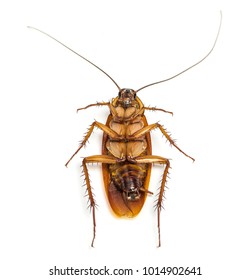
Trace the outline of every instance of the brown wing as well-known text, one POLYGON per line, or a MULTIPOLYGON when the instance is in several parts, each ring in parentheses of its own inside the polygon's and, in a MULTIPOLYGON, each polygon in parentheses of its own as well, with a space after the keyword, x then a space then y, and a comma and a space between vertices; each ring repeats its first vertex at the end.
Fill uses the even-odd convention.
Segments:
MULTIPOLYGON (((111 207, 113 211, 117 216, 122 217, 135 217, 141 210, 147 197, 147 193, 142 193, 142 194, 139 200, 132 202, 127 202, 123 199, 122 194, 115 186, 111 179, 111 174, 110 176, 111 169, 115 170, 117 168, 121 166, 121 164, 115 165, 109 168, 109 164, 102 164, 103 179, 105 187, 108 200, 111 207)), ((151 170, 151 164, 141 164, 140 167, 144 169, 145 173, 144 184, 143 182, 144 189, 148 190, 150 180, 151 170)), ((146 136, 147 148, 144 155, 151 155, 152 151, 150 133, 147 133, 146 136)), ((108 135, 104 133, 103 137, 102 146, 102 154, 107 156, 108 152, 106 148, 106 143, 108 139, 108 135)), ((109 124, 112 119, 112 115, 109 115, 107 119, 106 125, 109 126, 109 124)), ((145 115, 142 118, 145 126, 148 126, 147 121, 145 115)))

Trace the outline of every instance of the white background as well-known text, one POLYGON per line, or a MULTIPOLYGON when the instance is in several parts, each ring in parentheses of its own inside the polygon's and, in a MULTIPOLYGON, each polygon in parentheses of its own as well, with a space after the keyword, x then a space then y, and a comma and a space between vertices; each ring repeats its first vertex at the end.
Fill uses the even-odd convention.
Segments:
MULTIPOLYGON (((201 266, 203 276, 183 276, 183 279, 250 279, 250 186, 250 76, 250 17, 248 1, 117 1, 111 0, 101 1, 9 1, 0 7, 1 44, 0 61, 1 81, 0 85, 1 143, 1 183, 0 209, 1 217, 1 279, 66 279, 62 276, 54 277, 47 275, 51 267, 100 268, 104 266, 139 269, 139 273, 127 279, 140 279, 143 266, 201 266), (117 89, 109 79, 96 69, 52 40, 38 32, 25 27, 31 25, 47 32, 97 64, 111 75, 121 87, 139 88, 146 84, 172 76, 201 59, 211 49, 219 24, 221 9, 223 14, 223 22, 220 36, 214 51, 206 61, 190 71, 169 82, 142 90, 139 94, 145 105, 157 106, 174 112, 174 117, 161 113, 148 113, 149 122, 160 121, 172 134, 181 148, 197 160, 193 163, 169 145, 157 130, 152 133, 154 153, 171 158, 172 168, 166 194, 165 209, 161 214, 162 248, 156 248, 157 242, 156 214, 153 210, 154 197, 149 197, 140 215, 132 220, 116 219, 110 211, 104 194, 100 166, 90 166, 90 173, 98 204, 97 218, 97 236, 94 249, 90 247, 92 236, 92 220, 82 186, 80 163, 83 156, 100 153, 102 133, 96 129, 87 148, 82 150, 66 169, 64 164, 75 150, 84 133, 94 119, 104 122, 108 113, 107 108, 94 108, 75 114, 76 109, 97 101, 108 101, 117 95, 117 89)), ((156 193, 163 167, 155 167, 149 189, 156 193)), ((86 277, 86 279, 116 279, 112 277, 86 277)), ((67 279, 81 279, 70 275, 67 279)), ((155 276, 162 280, 168 276, 155 276)))

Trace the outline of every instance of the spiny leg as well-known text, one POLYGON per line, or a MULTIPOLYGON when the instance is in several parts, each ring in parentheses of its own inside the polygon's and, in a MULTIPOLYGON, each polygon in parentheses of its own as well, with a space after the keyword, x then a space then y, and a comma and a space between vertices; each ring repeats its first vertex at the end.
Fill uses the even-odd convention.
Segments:
POLYGON ((165 113, 169 113, 169 114, 173 115, 173 112, 165 110, 165 109, 154 107, 144 107, 143 106, 144 110, 157 111, 161 111, 165 113))
POLYGON ((163 164, 166 166, 165 167, 162 178, 161 185, 159 189, 159 192, 157 201, 156 205, 157 213, 157 218, 158 236, 158 247, 162 246, 161 245, 160 223, 160 212, 162 208, 162 203, 164 195, 165 189, 166 180, 170 166, 170 164, 169 160, 160 156, 152 155, 149 155, 145 156, 138 157, 134 160, 138 163, 156 163, 163 164))
POLYGON ((82 108, 79 108, 78 107, 77 112, 81 110, 84 110, 90 107, 97 106, 109 106, 110 104, 110 102, 98 102, 94 104, 90 104, 82 108))
POLYGON ((90 203, 90 208, 92 212, 93 220, 93 238, 91 244, 92 247, 94 247, 94 242, 96 235, 96 224, 95 211, 96 203, 93 195, 92 188, 90 183, 90 179, 87 166, 87 163, 100 163, 113 164, 117 162, 116 158, 110 156, 104 155, 93 155, 95 156, 90 156, 83 159, 82 163, 83 171, 85 178, 85 179, 87 190, 88 195, 90 203))
POLYGON ((95 211, 96 203, 93 196, 92 189, 90 184, 90 180, 88 172, 88 169, 86 163, 86 158, 84 158, 82 162, 83 172, 84 173, 87 190, 90 203, 90 208, 92 212, 93 218, 93 237, 92 241, 91 246, 94 247, 94 240, 96 236, 96 226, 95 211))
MULTIPOLYGON (((65 165, 66 167, 73 158, 81 149, 87 142, 92 133, 95 126, 96 126, 103 130, 103 131, 105 130, 101 127, 98 126, 103 124, 96 122, 94 122, 90 127, 85 136, 82 142, 81 142, 79 147, 76 151, 66 163, 65 165)), ((93 106, 108 106, 111 104, 108 102, 98 102, 94 104, 90 104, 85 107, 77 109, 77 113, 79 110, 83 110, 93 106)), ((103 126, 105 126, 104 124, 103 126)))
POLYGON ((168 171, 170 167, 170 163, 168 159, 167 158, 165 165, 165 169, 163 173, 161 184, 158 196, 157 205, 156 203, 157 212, 158 222, 157 227, 158 225, 159 242, 158 247, 162 246, 161 245, 160 230, 160 212, 162 208, 162 203, 164 195, 165 189, 166 180, 168 173, 168 171))
POLYGON ((170 143, 172 145, 187 157, 195 161, 195 159, 190 156, 183 151, 176 145, 174 141, 171 137, 166 131, 163 126, 158 123, 154 123, 146 126, 139 130, 131 136, 131 139, 138 138, 144 135, 154 129, 159 128, 162 133, 170 143))
POLYGON ((100 129, 104 132, 111 137, 115 139, 120 139, 119 135, 108 127, 108 126, 105 125, 96 121, 94 121, 91 125, 89 129, 84 137, 84 138, 80 144, 79 148, 76 151, 70 158, 66 163, 65 166, 67 167, 69 163, 77 153, 81 150, 83 146, 85 146, 94 129, 94 127, 96 127, 100 129))

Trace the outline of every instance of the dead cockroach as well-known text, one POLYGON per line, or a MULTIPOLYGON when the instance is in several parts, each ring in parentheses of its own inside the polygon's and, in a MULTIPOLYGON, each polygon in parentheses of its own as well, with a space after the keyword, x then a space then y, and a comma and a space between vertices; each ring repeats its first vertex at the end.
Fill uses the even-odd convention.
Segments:
POLYGON ((170 167, 170 161, 165 157, 156 155, 152 155, 150 131, 158 128, 171 145, 193 161, 194 159, 179 148, 160 123, 148 124, 144 114, 145 110, 160 111, 171 114, 173 113, 160 108, 150 107, 145 107, 143 103, 136 94, 141 90, 154 85, 168 81, 180 75, 194 67, 207 58, 213 50, 218 39, 221 23, 220 23, 216 38, 212 47, 208 53, 201 60, 177 74, 166 79, 146 85, 136 90, 125 88, 121 89, 112 77, 99 67, 84 57, 45 32, 34 28, 56 41, 91 64, 105 74, 115 84, 119 91, 118 96, 114 98, 109 102, 98 102, 79 109, 77 110, 83 110, 95 106, 107 106, 110 111, 105 125, 95 120, 91 125, 79 147, 65 165, 67 166, 74 156, 85 146, 95 127, 103 130, 102 154, 85 157, 82 162, 82 166, 93 217, 93 237, 91 245, 93 247, 96 231, 96 225, 95 212, 96 202, 94 198, 87 167, 87 163, 101 163, 102 167, 104 184, 109 203, 114 213, 120 217, 135 217, 141 210, 148 194, 154 194, 148 190, 152 165, 155 164, 161 164, 165 166, 161 182, 155 207, 157 211, 158 241, 158 246, 161 246, 160 229, 160 213, 162 206, 168 172, 170 167))

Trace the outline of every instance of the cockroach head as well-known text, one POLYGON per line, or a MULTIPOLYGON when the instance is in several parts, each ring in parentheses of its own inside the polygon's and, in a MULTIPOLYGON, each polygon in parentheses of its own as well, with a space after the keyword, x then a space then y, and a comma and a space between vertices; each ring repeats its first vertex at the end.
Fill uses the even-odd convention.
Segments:
POLYGON ((119 93, 118 94, 118 101, 123 107, 127 107, 131 105, 136 98, 136 93, 133 89, 123 88, 125 89, 120 89, 119 93))

